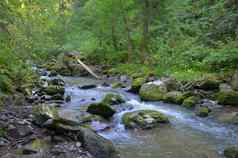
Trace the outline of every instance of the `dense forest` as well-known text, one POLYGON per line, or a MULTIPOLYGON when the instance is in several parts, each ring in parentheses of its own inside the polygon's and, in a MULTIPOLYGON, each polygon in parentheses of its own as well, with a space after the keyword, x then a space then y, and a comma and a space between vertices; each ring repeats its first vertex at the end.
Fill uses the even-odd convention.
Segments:
MULTIPOLYGON (((66 95, 68 80, 48 80, 49 87, 42 87, 42 69, 54 77, 58 75, 67 76, 88 76, 88 71, 95 76, 95 72, 101 80, 113 80, 112 84, 107 82, 103 84, 116 89, 131 87, 128 91, 139 95, 142 101, 162 101, 182 105, 190 110, 194 110, 198 117, 206 117, 215 110, 209 106, 193 108, 205 100, 212 100, 223 106, 228 104, 229 110, 222 110, 232 114, 232 127, 237 128, 238 116, 238 0, 232 0, 0 0, 0 103, 2 111, 0 115, 0 154, 4 153, 7 146, 9 153, 16 149, 18 153, 34 154, 35 150, 29 149, 19 150, 16 144, 12 146, 12 142, 16 141, 13 136, 9 136, 9 127, 5 127, 3 116, 10 117, 9 111, 16 112, 14 121, 28 118, 35 110, 36 104, 45 103, 41 100, 36 103, 36 89, 39 91, 37 95, 44 94, 44 100, 65 100, 69 103, 74 96, 66 95), (18 105, 26 104, 34 109, 27 110, 26 106, 21 106, 20 111, 18 105), (159 78, 165 85, 164 87, 156 85, 159 78), (74 68, 78 60, 84 68, 74 68), (151 81, 156 87, 145 84, 151 81), (128 81, 129 85, 123 83, 128 81), (8 145, 3 145, 6 141, 8 145)), ((110 145, 96 150, 91 140, 105 139, 97 136, 88 141, 83 141, 83 148, 73 152, 86 158, 90 157, 90 153, 94 156, 100 158, 114 158, 114 156, 105 154, 109 150, 115 150, 110 145)), ((98 114, 96 104, 88 107, 87 112, 92 114, 102 115, 106 120, 116 112, 109 108, 104 104, 124 103, 123 99, 118 96, 111 95, 104 97, 103 103, 97 103, 104 106, 98 111, 106 111, 98 114)), ((230 158, 238 158, 238 147, 232 147, 225 150, 225 157, 230 158)), ((161 122, 168 122, 166 116, 147 111, 152 118, 159 118, 161 122)), ((128 125, 131 116, 126 116, 122 120, 130 129, 132 124, 128 125)), ((42 144, 41 139, 36 139, 33 143, 36 148, 42 144)), ((92 84, 80 87, 84 89, 96 88, 92 84)), ((227 145, 238 145, 238 139, 234 138, 232 142, 227 145)), ((75 157, 69 151, 65 151, 68 158, 75 157)), ((68 133, 67 129, 60 127, 63 134, 68 133)), ((57 147, 58 151, 67 148, 69 144, 65 144, 64 148, 57 147)), ((50 112, 52 108, 42 107, 41 112, 46 108, 50 112)), ((133 114, 143 118, 145 114, 133 114)), ((47 157, 52 157, 52 150, 47 157)), ((132 158, 129 153, 125 158, 132 158)), ((187 155, 179 155, 183 157, 192 157, 187 155)), ((74 133, 74 129, 70 129, 70 133, 74 133)), ((38 135, 45 136, 41 131, 38 135)), ((58 126, 61 119, 56 121, 58 126)), ((19 122, 14 125, 18 128, 19 122)), ((134 121, 140 118, 134 117, 134 121)), ((163 154, 160 158, 166 158, 163 154)), ((78 143, 73 147, 77 148, 78 143)), ((93 99, 97 100, 97 95, 93 99)))

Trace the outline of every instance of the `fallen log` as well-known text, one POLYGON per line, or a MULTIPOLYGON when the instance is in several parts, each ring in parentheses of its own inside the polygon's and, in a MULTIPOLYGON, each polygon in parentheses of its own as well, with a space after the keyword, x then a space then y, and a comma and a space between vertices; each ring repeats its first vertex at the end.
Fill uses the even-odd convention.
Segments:
POLYGON ((88 72, 94 77, 97 79, 99 79, 101 78, 97 75, 85 64, 77 57, 76 58, 77 62, 88 72))

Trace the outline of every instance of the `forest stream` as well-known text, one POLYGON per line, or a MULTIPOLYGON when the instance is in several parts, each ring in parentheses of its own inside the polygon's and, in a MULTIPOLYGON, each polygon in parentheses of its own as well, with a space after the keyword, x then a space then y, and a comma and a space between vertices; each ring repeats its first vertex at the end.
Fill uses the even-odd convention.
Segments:
POLYGON ((103 81, 80 77, 63 77, 63 79, 66 83, 66 95, 71 95, 71 101, 61 108, 61 113, 69 118, 76 118, 82 116, 81 109, 85 109, 85 105, 94 102, 99 102, 108 93, 116 93, 121 95, 127 101, 117 109, 117 113, 113 117, 112 121, 107 124, 96 121, 91 124, 98 132, 99 134, 113 142, 119 151, 122 158, 170 158, 214 158, 221 157, 225 146, 236 144, 238 143, 238 129, 231 125, 227 125, 218 123, 212 118, 199 118, 192 112, 180 106, 158 102, 142 102, 137 95, 128 92, 122 89, 113 89, 109 87, 105 87, 101 86, 104 81, 103 81), (126 130, 121 121, 122 115, 128 112, 139 110, 143 110, 146 109, 155 110, 163 113, 168 116, 171 123, 171 125, 160 128, 142 131, 140 130, 126 130), (84 90, 77 87, 82 84, 97 84, 96 88, 84 90), (111 127, 103 130, 102 129, 107 126, 111 127))

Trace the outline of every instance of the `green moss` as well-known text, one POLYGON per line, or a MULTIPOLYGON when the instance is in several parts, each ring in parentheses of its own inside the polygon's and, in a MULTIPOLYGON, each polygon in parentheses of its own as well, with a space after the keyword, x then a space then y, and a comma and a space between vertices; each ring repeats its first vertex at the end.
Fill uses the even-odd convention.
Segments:
POLYGON ((45 141, 41 139, 36 139, 34 140, 33 140, 31 144, 31 148, 34 150, 38 150, 43 149, 48 147, 48 143, 45 141))
POLYGON ((224 154, 226 158, 238 158, 238 147, 236 146, 232 147, 229 147, 224 150, 224 154))
POLYGON ((120 82, 117 82, 112 84, 112 88, 124 88, 126 86, 124 84, 120 82))
POLYGON ((5 75, 1 75, 0 73, 0 91, 4 92, 8 92, 6 93, 11 92, 12 92, 14 88, 12 80, 7 76, 5 75))
POLYGON ((5 137, 7 133, 6 129, 4 128, 0 128, 0 137, 5 137))
POLYGON ((238 92, 236 91, 231 91, 229 92, 220 92, 216 94, 216 99, 217 99, 219 104, 226 105, 231 105, 238 106, 238 92))
POLYGON ((182 92, 176 91, 171 91, 173 92, 168 92, 164 97, 164 101, 170 103, 178 104, 182 104, 185 98, 182 92))
POLYGON ((101 116, 89 114, 90 115, 87 115, 83 117, 81 118, 83 119, 80 119, 82 123, 86 123, 94 121, 103 121, 104 120, 101 116))
POLYGON ((192 96, 190 97, 189 97, 184 100, 182 105, 187 108, 192 108, 198 103, 199 99, 198 97, 192 96))
POLYGON ((62 86, 57 86, 51 85, 47 87, 44 89, 44 90, 46 94, 51 95, 60 94, 64 94, 65 92, 65 88, 62 86))
POLYGON ((139 96, 140 96, 142 100, 153 101, 158 101, 163 100, 165 95, 167 91, 166 87, 165 87, 162 85, 148 84, 146 84, 142 86, 139 92, 139 96))
POLYGON ((125 102, 123 98, 119 95, 111 93, 109 94, 107 94, 102 101, 103 104, 107 105, 111 105, 120 104, 125 102))
POLYGON ((146 77, 141 77, 133 79, 132 84, 131 90, 134 92, 139 92, 139 91, 141 87, 146 81, 147 80, 146 77))
POLYGON ((87 112, 92 114, 101 116, 106 119, 108 119, 112 117, 116 111, 111 107, 107 104, 101 103, 93 103, 95 104, 90 104, 87 110, 87 112))
POLYGON ((202 117, 207 117, 211 111, 208 107, 201 107, 198 109, 197 116, 202 117))
POLYGON ((141 129, 151 128, 155 127, 162 123, 168 123, 169 121, 167 117, 163 114, 159 112, 150 110, 140 110, 142 111, 137 111, 124 114, 122 120, 123 124, 128 128, 143 128, 141 129), (152 120, 153 121, 149 122, 147 120, 148 118, 152 120))

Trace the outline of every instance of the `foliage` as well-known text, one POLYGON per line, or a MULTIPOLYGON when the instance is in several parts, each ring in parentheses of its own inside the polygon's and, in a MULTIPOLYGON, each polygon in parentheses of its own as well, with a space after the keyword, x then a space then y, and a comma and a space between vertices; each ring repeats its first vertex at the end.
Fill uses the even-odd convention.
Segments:
POLYGON ((172 75, 179 79, 192 79, 217 72, 237 69, 238 57, 238 47, 237 43, 238 27, 238 6, 236 0, 202 0, 198 1, 190 0, 112 0, 36 0, 32 1, 28 0, 1 0, 0 5, 0 86, 1 91, 8 92, 21 89, 23 84, 29 84, 33 79, 31 68, 32 63, 40 63, 65 51, 80 51, 86 62, 90 64, 101 65, 105 66, 109 73, 134 75, 135 74, 146 74, 155 73, 160 76, 167 75, 172 75))

